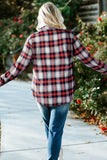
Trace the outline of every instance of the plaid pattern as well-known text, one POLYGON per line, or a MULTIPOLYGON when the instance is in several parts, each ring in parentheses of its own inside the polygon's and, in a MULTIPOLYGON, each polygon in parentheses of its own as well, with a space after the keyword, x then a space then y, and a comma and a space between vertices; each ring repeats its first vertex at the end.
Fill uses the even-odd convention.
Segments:
POLYGON ((9 71, 8 71, 0 77, 0 86, 1 86, 13 79, 23 72, 31 62, 33 65, 33 74, 32 87, 33 95, 39 103, 49 107, 55 106, 70 102, 72 99, 74 94, 75 88, 75 82, 73 72, 73 56, 75 56, 87 66, 93 69, 103 73, 107 74, 107 65, 101 61, 99 61, 93 58, 88 52, 78 39, 73 33, 74 32, 66 30, 53 28, 45 26, 41 28, 40 32, 35 33, 29 36, 25 43, 24 47, 16 63, 13 64, 9 71))

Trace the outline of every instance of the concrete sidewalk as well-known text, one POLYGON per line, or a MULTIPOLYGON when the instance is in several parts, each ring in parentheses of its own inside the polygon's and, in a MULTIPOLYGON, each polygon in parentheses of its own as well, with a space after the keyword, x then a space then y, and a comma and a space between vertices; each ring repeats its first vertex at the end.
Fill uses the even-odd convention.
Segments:
MULTIPOLYGON (((1 131, 1 147, 0 160, 47 160, 47 143, 45 134, 44 127, 40 114, 32 95, 31 88, 31 82, 25 82, 13 81, 0 88, 0 109, 1 131)), ((63 140, 63 160, 107 160, 107 137, 101 134, 100 133, 100 129, 93 125, 89 125, 85 123, 80 119, 73 118, 75 115, 71 112, 69 112, 64 131, 63 140)))

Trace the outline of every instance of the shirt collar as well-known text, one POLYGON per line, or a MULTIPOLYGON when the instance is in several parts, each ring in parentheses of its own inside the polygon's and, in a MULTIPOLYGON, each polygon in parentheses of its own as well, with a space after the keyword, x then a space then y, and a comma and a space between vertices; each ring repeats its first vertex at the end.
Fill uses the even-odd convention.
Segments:
POLYGON ((45 30, 52 29, 55 30, 53 29, 58 29, 58 28, 47 26, 46 25, 44 26, 39 29, 40 31, 45 30))
POLYGON ((46 30, 50 28, 51 28, 51 27, 44 25, 46 26, 41 27, 39 30, 41 31, 42 30, 46 30))

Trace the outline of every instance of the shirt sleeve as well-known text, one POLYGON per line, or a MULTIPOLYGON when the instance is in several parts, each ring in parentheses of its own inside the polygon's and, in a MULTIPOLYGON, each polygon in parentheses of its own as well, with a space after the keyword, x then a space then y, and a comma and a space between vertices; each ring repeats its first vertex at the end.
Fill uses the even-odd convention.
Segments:
POLYGON ((74 57, 75 55, 77 59, 78 59, 87 66, 91 68, 92 68, 92 69, 105 74, 107 75, 107 63, 106 65, 103 61, 99 60, 96 59, 91 56, 91 55, 87 50, 80 42, 78 38, 74 35, 72 36, 74 36, 73 39, 73 51, 74 57))
POLYGON ((25 43, 22 51, 19 57, 15 63, 11 66, 10 70, 7 71, 7 72, 0 76, 0 86, 1 86, 12 80, 22 73, 28 66, 30 63, 32 59, 32 43, 30 37, 28 37, 25 43))

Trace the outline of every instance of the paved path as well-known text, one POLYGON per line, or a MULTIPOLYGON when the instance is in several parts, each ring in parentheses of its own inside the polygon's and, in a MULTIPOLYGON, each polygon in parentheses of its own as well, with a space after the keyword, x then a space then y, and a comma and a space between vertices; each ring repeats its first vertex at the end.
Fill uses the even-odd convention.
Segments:
MULTIPOLYGON (((1 149, 0 160, 46 160, 47 155, 47 151, 46 149, 47 143, 44 130, 44 126, 38 109, 32 95, 31 88, 31 82, 25 82, 13 81, 0 88, 0 109, 1 131, 1 149)), ((63 160, 107 160, 107 137, 101 134, 100 133, 100 129, 95 126, 86 124, 80 119, 74 119, 72 112, 69 112, 65 127, 63 138, 63 160)))

